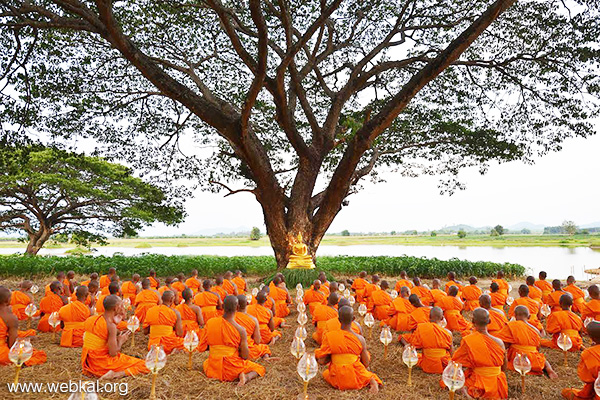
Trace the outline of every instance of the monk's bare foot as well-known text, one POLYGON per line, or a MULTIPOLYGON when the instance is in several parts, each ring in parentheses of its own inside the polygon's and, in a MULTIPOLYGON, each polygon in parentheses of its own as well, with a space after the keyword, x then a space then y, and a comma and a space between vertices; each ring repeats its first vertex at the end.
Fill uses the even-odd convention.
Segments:
POLYGON ((126 375, 124 371, 117 372, 112 370, 105 373, 101 378, 100 376, 100 380, 107 380, 114 379, 122 377, 126 375))
POLYGON ((278 361, 282 358, 278 357, 272 357, 268 355, 264 355, 266 356, 262 358, 266 361, 278 361))
POLYGON ((239 376, 239 381, 238 386, 244 386, 246 383, 246 375, 245 373, 241 373, 239 376))
POLYGON ((371 379, 370 382, 370 387, 369 392, 372 393, 378 393, 379 389, 379 385, 377 381, 375 379, 371 379))
POLYGON ((545 369, 548 377, 550 379, 556 379, 558 378, 558 374, 548 365, 545 369))
POLYGON ((284 322, 282 322, 280 326, 282 328, 290 327, 290 325, 289 325, 284 322))
POLYGON ((273 345, 279 338, 279 336, 274 336, 270 342, 269 345, 273 345))

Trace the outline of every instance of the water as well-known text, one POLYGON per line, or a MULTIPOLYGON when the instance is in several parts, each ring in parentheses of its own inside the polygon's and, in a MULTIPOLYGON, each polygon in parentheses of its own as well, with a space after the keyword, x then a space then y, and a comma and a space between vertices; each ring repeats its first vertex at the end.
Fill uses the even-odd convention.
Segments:
MULTIPOLYGON (((322 256, 326 255, 375 256, 410 256, 436 258, 443 260, 457 258, 472 261, 488 261, 502 263, 507 262, 520 264, 526 267, 528 273, 537 277, 538 272, 542 270, 547 271, 550 278, 564 279, 569 275, 573 275, 579 280, 585 280, 592 277, 584 272, 585 269, 600 268, 600 251, 585 247, 568 248, 564 247, 502 247, 480 246, 421 246, 399 245, 371 245, 325 246, 319 248, 317 255, 322 256)), ((232 256, 254 256, 265 255, 272 256, 274 251, 269 247, 209 246, 203 247, 157 247, 145 249, 110 247, 101 247, 93 254, 109 256, 118 252, 128 256, 146 253, 169 255, 209 255, 232 256)), ((67 248, 60 249, 44 249, 40 250, 40 255, 63 255, 67 248)), ((0 254, 21 253, 24 249, 6 248, 0 248, 0 254)))

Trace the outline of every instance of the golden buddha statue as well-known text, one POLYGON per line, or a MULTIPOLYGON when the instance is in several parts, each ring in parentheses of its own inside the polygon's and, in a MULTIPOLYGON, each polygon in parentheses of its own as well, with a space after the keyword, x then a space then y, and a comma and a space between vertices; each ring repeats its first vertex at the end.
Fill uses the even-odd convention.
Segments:
POLYGON ((302 235, 300 232, 295 239, 290 233, 289 238, 289 242, 292 248, 292 255, 290 255, 288 265, 287 263, 287 268, 298 269, 314 269, 315 267, 312 257, 308 253, 308 248, 303 241, 302 235))

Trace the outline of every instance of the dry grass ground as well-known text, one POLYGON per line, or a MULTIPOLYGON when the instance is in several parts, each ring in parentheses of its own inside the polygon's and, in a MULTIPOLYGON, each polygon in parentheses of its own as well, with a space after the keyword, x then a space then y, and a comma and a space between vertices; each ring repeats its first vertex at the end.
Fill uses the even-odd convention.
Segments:
MULTIPOLYGON (((193 357, 193 371, 187 368, 188 354, 180 353, 169 356, 166 367, 159 373, 157 384, 157 399, 181 400, 191 399, 294 399, 303 388, 296 371, 297 362, 290 353, 289 348, 297 323, 297 313, 294 307, 291 314, 285 320, 293 326, 283 329, 283 338, 272 347, 273 356, 281 357, 279 361, 259 362, 268 368, 265 377, 252 381, 244 387, 239 387, 234 383, 222 383, 207 379, 202 371, 202 364, 208 353, 195 353, 193 357)), ((387 360, 383 360, 383 345, 378 341, 380 329, 376 327, 373 331, 372 339, 366 338, 372 357, 370 369, 379 375, 385 384, 378 395, 371 395, 366 390, 345 392, 334 390, 323 379, 321 373, 310 382, 309 393, 319 399, 403 399, 410 400, 447 398, 448 393, 439 386, 440 376, 426 374, 418 369, 413 370, 413 387, 407 387, 407 369, 401 361, 402 347, 395 342, 391 345, 387 360)), ((46 351, 49 361, 42 365, 23 369, 20 382, 66 382, 92 379, 81 374, 80 357, 81 349, 61 348, 52 338, 52 334, 39 334, 32 342, 36 348, 46 351)), ((526 394, 521 396, 520 377, 514 372, 507 372, 510 398, 533 400, 558 399, 562 388, 583 386, 576 376, 580 352, 569 354, 569 367, 563 367, 563 354, 557 351, 542 349, 560 377, 552 382, 545 377, 527 376, 526 394)), ((12 394, 8 392, 7 385, 14 378, 14 368, 10 366, 0 367, 0 399, 66 399, 70 396, 64 393, 12 394)), ((129 394, 125 395, 100 393, 100 399, 148 399, 150 394, 151 375, 123 378, 117 382, 128 382, 129 394)), ((131 347, 129 341, 123 348, 123 353, 143 358, 147 352, 147 340, 142 333, 137 332, 135 339, 135 348, 131 347)), ((310 337, 315 328, 307 326, 309 337, 306 341, 308 351, 314 351, 316 344, 310 337)), ((0 284, 11 288, 16 288, 17 282, 4 280, 0 284)), ((455 335, 454 342, 457 347, 460 342, 460 337, 455 335)), ((486 287, 490 281, 480 281, 480 287, 486 287)), ((584 338, 586 347, 590 345, 589 338, 584 338)), ((42 288, 45 282, 41 281, 37 284, 42 288)), ((512 283, 515 291, 518 283, 512 283)), ((326 367, 320 367, 321 372, 326 367)))

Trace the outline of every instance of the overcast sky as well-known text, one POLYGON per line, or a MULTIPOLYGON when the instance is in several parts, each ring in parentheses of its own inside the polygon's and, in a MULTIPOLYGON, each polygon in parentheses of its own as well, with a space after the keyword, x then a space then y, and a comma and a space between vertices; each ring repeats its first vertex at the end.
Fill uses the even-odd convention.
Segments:
MULTIPOLYGON (((406 178, 390 173, 385 175, 387 182, 375 184, 365 183, 363 191, 349 198, 350 204, 339 213, 329 231, 333 233, 346 229, 352 232, 373 232, 438 229, 444 226, 459 224, 468 224, 476 227, 500 224, 506 226, 525 221, 542 225, 559 225, 564 220, 572 220, 579 224, 586 224, 600 221, 600 209, 597 204, 600 197, 600 136, 596 135, 588 139, 571 139, 566 141, 562 151, 539 158, 533 166, 517 162, 492 166, 486 175, 480 175, 476 169, 464 170, 459 177, 467 186, 466 190, 457 192, 453 196, 441 195, 438 186, 439 177, 406 178)), ((264 231, 262 212, 253 195, 242 193, 225 198, 221 195, 197 191, 194 198, 186 202, 188 218, 178 229, 158 225, 144 231, 142 235, 165 235, 190 234, 207 229, 221 229, 224 233, 258 225, 264 231)))

